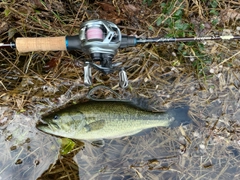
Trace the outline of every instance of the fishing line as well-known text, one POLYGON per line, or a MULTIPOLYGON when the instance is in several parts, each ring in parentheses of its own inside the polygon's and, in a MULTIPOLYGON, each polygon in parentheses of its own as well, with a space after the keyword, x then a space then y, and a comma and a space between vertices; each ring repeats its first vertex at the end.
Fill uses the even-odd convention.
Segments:
POLYGON ((103 85, 98 85, 100 86, 96 86, 91 89, 88 93, 86 97, 91 100, 96 101, 114 101, 127 102, 131 102, 128 100, 121 99, 121 95, 112 89, 108 87, 103 85), (112 93, 117 96, 117 98, 101 99, 92 97, 92 95, 93 95, 95 91, 99 90, 100 89, 104 89, 108 90, 112 93))

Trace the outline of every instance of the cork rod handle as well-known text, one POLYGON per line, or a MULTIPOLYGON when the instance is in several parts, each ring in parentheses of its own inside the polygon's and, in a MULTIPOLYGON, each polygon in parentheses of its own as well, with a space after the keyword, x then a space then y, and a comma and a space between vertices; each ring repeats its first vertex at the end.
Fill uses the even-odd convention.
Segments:
POLYGON ((28 38, 17 38, 16 41, 16 48, 19 52, 23 52, 40 51, 56 51, 67 50, 66 43, 66 37, 64 36, 60 36, 62 37, 46 37, 28 38))

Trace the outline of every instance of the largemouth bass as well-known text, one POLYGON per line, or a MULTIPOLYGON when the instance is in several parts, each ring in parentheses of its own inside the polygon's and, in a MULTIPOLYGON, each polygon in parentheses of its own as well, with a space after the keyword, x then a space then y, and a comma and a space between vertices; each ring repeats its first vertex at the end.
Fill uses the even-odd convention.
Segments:
POLYGON ((161 126, 168 127, 173 127, 178 126, 182 123, 189 123, 190 119, 188 115, 188 108, 178 108, 169 110, 165 112, 151 112, 140 109, 133 106, 128 103, 107 101, 101 102, 90 102, 74 105, 55 113, 42 118, 42 120, 46 122, 46 124, 38 124, 37 128, 42 131, 53 135, 75 139, 82 140, 87 140, 91 141, 103 139, 109 139, 132 135, 137 133, 145 129, 161 126))

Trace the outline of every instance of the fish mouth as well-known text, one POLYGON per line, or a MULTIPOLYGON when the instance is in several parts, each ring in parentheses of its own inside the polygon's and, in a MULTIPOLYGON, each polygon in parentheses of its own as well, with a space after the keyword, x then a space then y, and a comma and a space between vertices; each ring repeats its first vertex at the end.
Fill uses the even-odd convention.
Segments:
POLYGON ((46 131, 46 129, 49 129, 49 125, 46 123, 44 123, 40 121, 40 122, 37 123, 36 126, 37 129, 42 131, 46 131))
POLYGON ((61 129, 58 124, 53 122, 40 121, 36 124, 36 128, 41 131, 43 132, 50 133, 54 131, 59 130, 61 129))

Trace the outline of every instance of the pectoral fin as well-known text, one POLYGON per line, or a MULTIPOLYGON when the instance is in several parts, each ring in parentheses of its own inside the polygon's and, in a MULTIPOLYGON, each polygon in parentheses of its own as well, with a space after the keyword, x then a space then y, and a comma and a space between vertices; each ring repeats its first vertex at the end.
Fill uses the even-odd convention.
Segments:
POLYGON ((104 127, 105 123, 105 120, 98 120, 98 121, 90 123, 85 125, 84 127, 86 130, 87 131, 93 131, 98 130, 104 127))
POLYGON ((92 141, 91 144, 96 147, 104 147, 105 145, 105 141, 103 140, 95 140, 97 141, 92 141))

